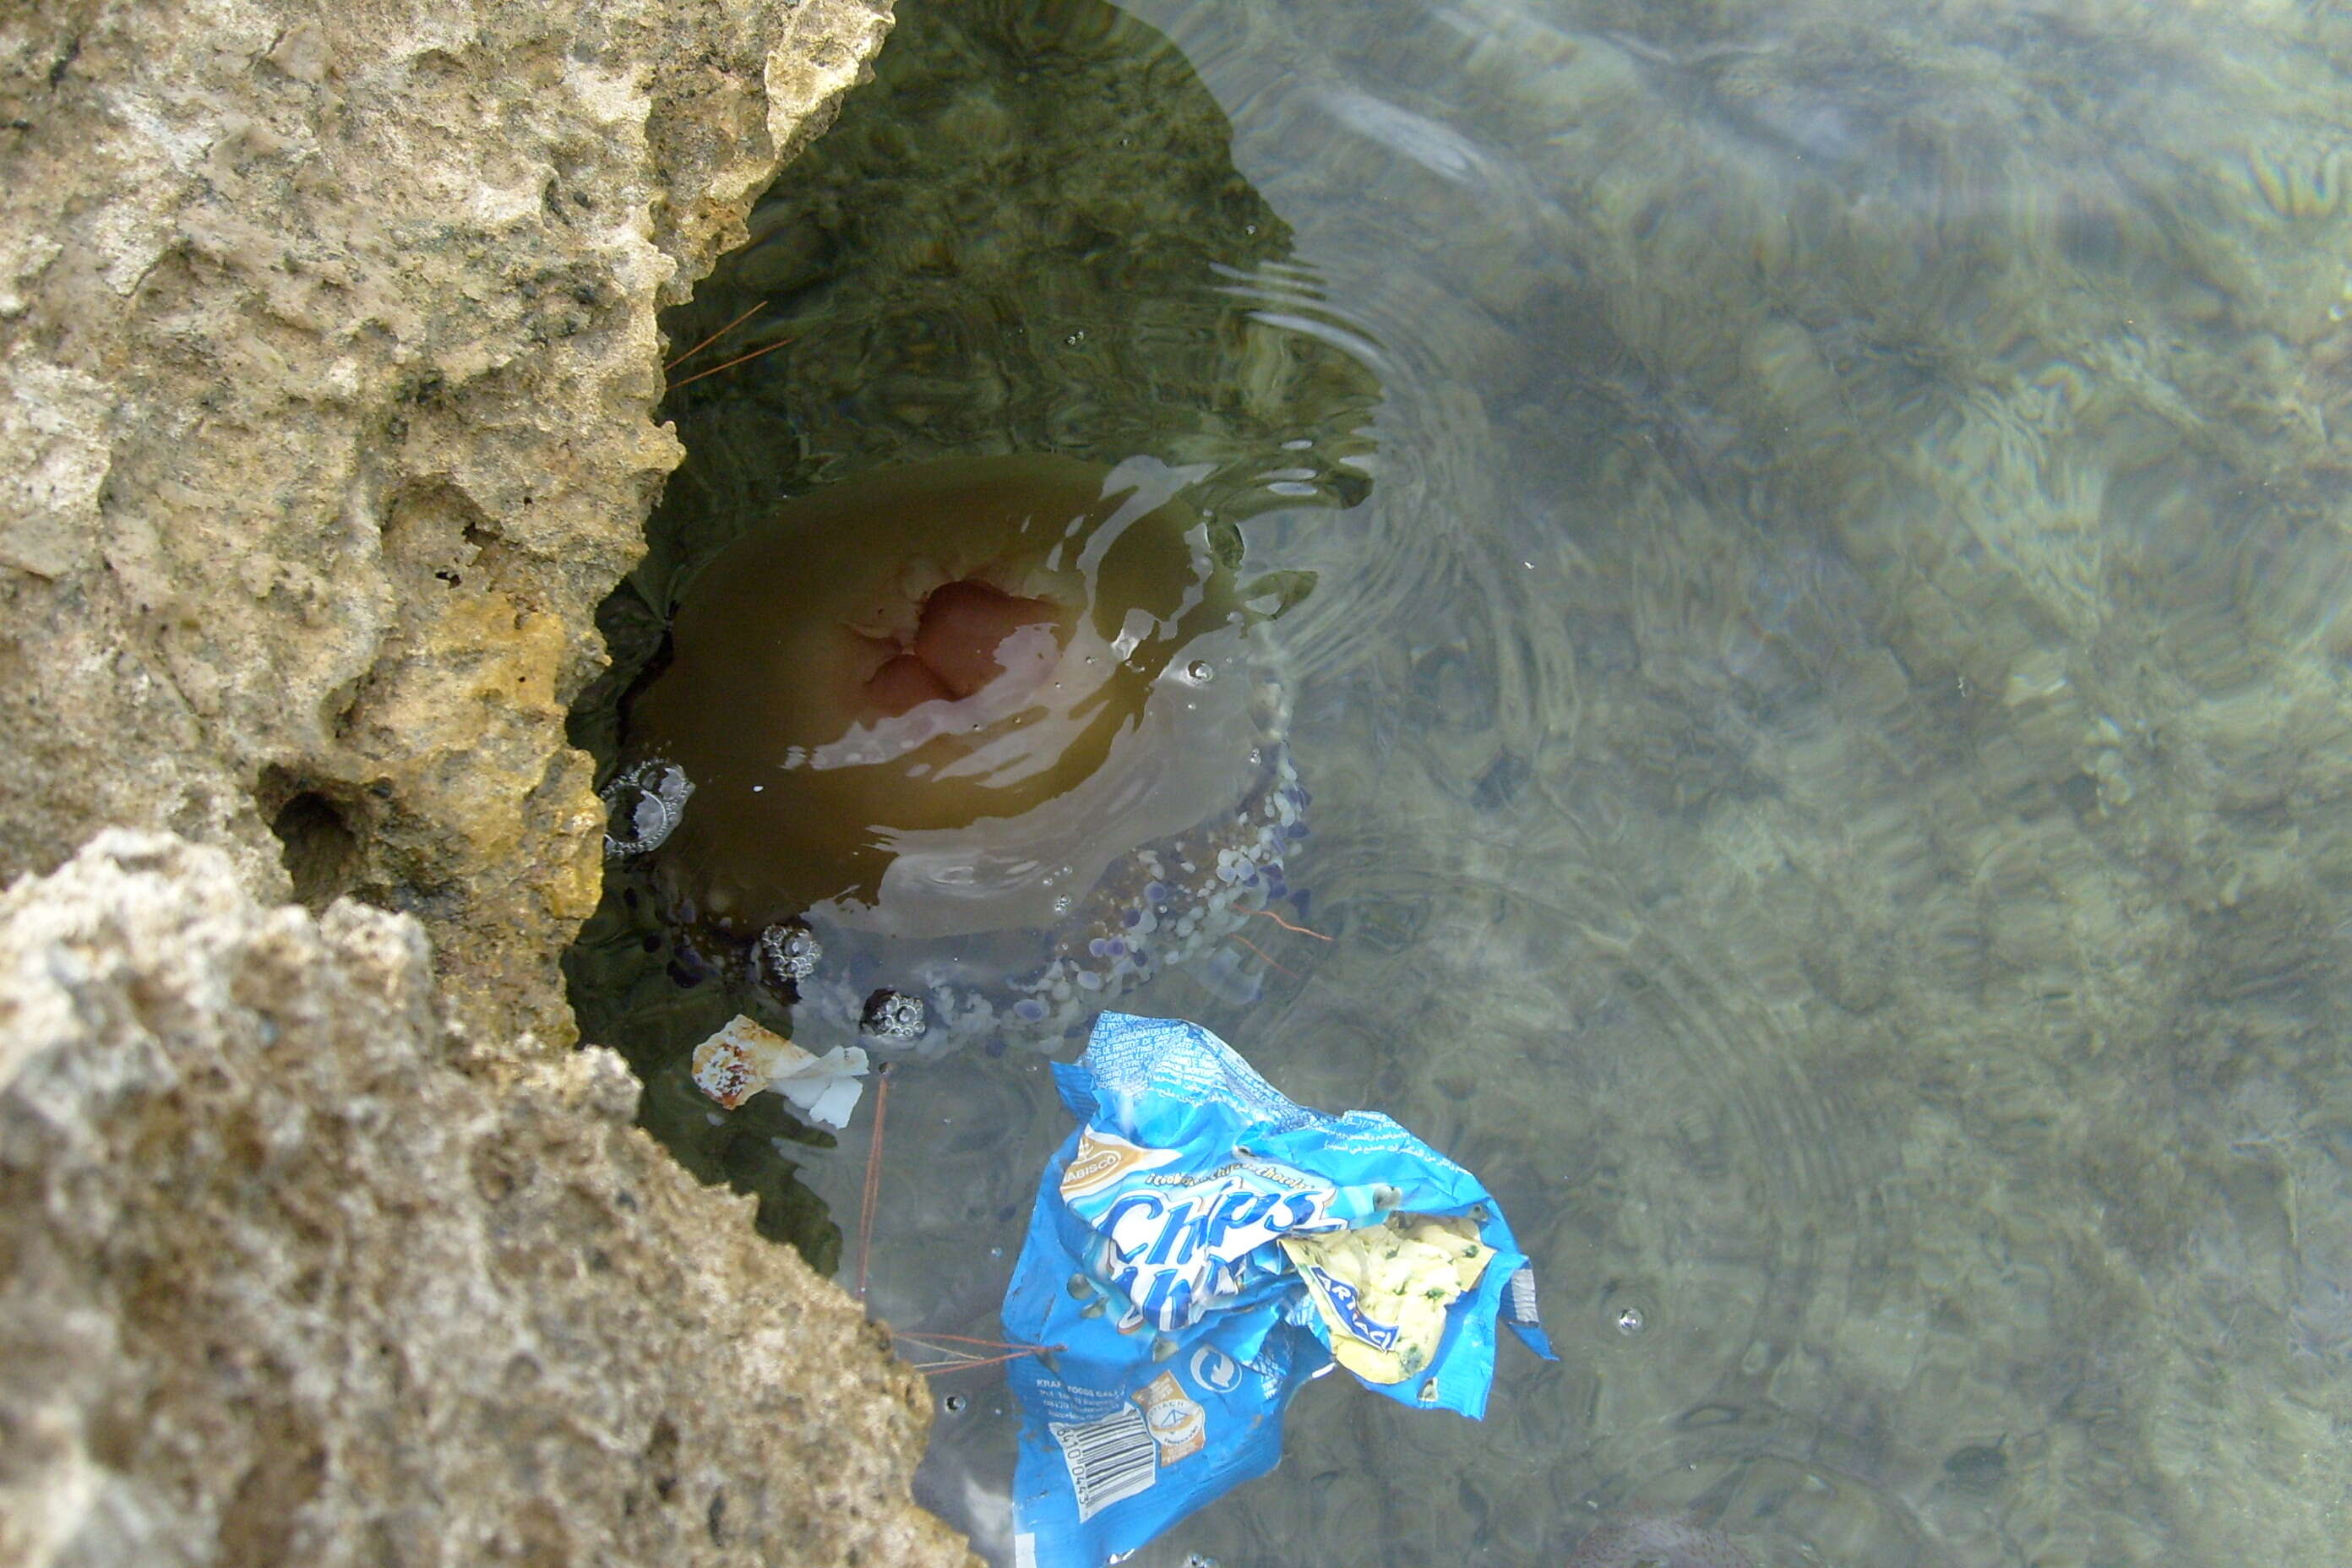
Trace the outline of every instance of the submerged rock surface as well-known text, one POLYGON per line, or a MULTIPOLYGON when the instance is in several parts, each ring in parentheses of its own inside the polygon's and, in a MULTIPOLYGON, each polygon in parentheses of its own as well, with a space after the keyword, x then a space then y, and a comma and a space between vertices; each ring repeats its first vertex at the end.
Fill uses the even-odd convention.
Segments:
POLYGON ((1753 1568, 1748 1558, 1729 1538, 1684 1519, 1645 1514, 1594 1527, 1568 1558, 1565 1568, 1753 1568))

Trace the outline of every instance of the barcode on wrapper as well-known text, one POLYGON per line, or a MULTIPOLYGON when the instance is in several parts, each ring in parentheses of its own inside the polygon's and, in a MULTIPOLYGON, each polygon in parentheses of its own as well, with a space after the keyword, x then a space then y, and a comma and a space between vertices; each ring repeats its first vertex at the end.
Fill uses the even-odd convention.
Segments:
POLYGON ((1509 1307, 1512 1321, 1523 1325, 1534 1325, 1539 1321, 1538 1309, 1535 1275, 1532 1268, 1524 1266, 1515 1271, 1508 1283, 1509 1307))
POLYGON ((1129 1404, 1099 1420, 1083 1424, 1049 1423, 1049 1428, 1067 1464, 1082 1522, 1108 1506, 1148 1489, 1156 1479, 1157 1447, 1141 1409, 1129 1404))

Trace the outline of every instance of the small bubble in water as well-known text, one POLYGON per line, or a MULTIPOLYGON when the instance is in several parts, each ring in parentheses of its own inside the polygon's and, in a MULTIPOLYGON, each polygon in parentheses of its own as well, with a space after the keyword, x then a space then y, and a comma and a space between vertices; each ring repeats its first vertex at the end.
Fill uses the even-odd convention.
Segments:
POLYGON ((1196 659, 1190 662, 1185 668, 1186 676, 1194 682, 1204 684, 1215 679, 1215 668, 1212 663, 1204 659, 1196 659))
POLYGON ((1661 1323, 1660 1302, 1647 1288, 1638 1283, 1622 1281, 1612 1284, 1600 1303, 1599 1326, 1608 1339, 1627 1346, 1645 1344, 1661 1323))
POLYGON ((968 1406, 968 1399, 965 1394, 959 1393, 947 1394, 941 1403, 944 1408, 950 1415, 960 1414, 968 1406))

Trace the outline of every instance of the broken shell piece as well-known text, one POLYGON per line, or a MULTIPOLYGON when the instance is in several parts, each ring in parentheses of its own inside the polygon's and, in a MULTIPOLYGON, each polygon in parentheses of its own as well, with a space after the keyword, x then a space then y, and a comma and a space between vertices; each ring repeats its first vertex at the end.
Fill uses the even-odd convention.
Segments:
POLYGON ((819 1058, 743 1016, 738 1015, 727 1026, 697 1047, 692 1060, 692 1075, 698 1089, 719 1105, 731 1110, 762 1089, 774 1089, 813 1121, 836 1128, 845 1127, 863 1091, 861 1079, 869 1067, 865 1050, 857 1047, 837 1047, 819 1058))

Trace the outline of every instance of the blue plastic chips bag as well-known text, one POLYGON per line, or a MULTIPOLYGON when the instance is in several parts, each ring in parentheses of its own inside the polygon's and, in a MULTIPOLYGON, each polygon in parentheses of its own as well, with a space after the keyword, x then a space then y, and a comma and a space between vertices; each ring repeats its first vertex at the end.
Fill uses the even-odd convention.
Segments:
POLYGON ((1082 1124, 1048 1163, 1001 1317, 1011 1339, 1056 1349, 1008 1369, 1024 1412, 1013 1494, 1016 1568, 1094 1568, 1136 1549, 1196 1507, 1278 1462, 1283 1412, 1298 1388, 1339 1360, 1369 1387, 1407 1405, 1484 1416, 1499 1318, 1539 1355, 1552 1355, 1537 1321, 1533 1277, 1496 1203, 1476 1179, 1382 1114, 1313 1112, 1281 1096, 1217 1037, 1192 1023, 1104 1013, 1079 1063, 1053 1068, 1064 1102, 1082 1124))

